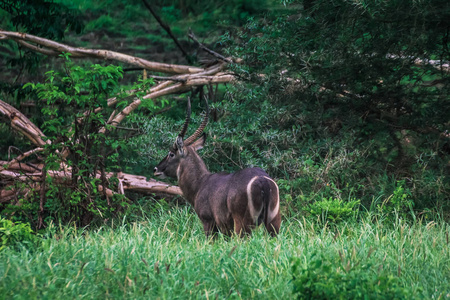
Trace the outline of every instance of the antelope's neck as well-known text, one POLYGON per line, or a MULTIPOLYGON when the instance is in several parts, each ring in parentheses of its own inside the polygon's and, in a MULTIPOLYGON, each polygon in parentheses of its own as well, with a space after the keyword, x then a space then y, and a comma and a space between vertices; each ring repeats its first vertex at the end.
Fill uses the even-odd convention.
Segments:
POLYGON ((182 191, 185 198, 194 206, 194 200, 199 190, 201 189, 203 182, 207 176, 211 174, 202 159, 198 155, 196 152, 195 155, 186 160, 180 164, 177 173, 178 184, 182 191))

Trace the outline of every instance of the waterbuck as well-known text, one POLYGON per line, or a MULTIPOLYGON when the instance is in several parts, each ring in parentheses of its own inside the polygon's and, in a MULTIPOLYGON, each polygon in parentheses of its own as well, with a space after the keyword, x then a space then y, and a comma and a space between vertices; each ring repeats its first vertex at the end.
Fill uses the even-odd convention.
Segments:
POLYGON ((169 177, 176 178, 185 198, 194 208, 203 225, 204 230, 207 237, 213 235, 219 231, 228 236, 234 232, 240 235, 245 234, 250 234, 252 229, 262 223, 273 237, 278 234, 281 221, 279 209, 279 190, 277 185, 264 170, 257 168, 247 168, 230 174, 226 173, 213 173, 209 172, 204 162, 196 152, 204 146, 206 136, 202 133, 208 121, 208 105, 206 100, 206 114, 198 129, 188 138, 183 140, 189 124, 191 111, 190 100, 188 100, 186 119, 181 131, 166 157, 154 168, 154 175, 162 178, 169 177))

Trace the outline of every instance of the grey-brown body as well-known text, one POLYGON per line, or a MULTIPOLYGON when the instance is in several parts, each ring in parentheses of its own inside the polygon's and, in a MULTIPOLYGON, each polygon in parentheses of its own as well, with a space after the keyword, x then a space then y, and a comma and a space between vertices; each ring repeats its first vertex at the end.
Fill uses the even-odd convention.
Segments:
POLYGON ((277 234, 279 229, 279 212, 274 213, 278 206, 278 189, 276 185, 268 176, 264 171, 258 168, 246 169, 230 174, 222 174, 224 173, 206 175, 201 181, 201 186, 195 197, 187 200, 193 205, 195 210, 203 224, 205 232, 208 235, 219 230, 228 235, 234 231, 237 233, 245 232, 249 234, 254 226, 264 223, 268 231, 273 235, 277 234), (276 201, 269 201, 272 199, 276 201))
MULTIPOLYGON (((219 231, 229 236, 234 232, 238 234, 249 233, 256 225, 263 224, 272 236, 278 234, 281 221, 279 209, 279 191, 276 183, 266 172, 259 168, 248 168, 232 173, 210 173, 205 164, 196 151, 201 149, 205 142, 205 134, 198 138, 207 122, 204 122, 192 137, 183 142, 183 137, 186 130, 189 118, 188 117, 182 132, 165 158, 155 168, 155 175, 163 178, 167 176, 177 179, 184 196, 194 208, 202 223, 207 237, 219 231)), ((190 104, 188 104, 188 116, 190 112, 190 104)))

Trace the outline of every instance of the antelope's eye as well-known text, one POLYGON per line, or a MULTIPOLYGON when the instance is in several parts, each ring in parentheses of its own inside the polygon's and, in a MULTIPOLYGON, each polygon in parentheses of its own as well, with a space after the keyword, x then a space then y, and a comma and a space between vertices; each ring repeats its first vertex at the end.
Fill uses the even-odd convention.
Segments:
POLYGON ((175 155, 173 152, 169 152, 169 157, 173 158, 175 155))

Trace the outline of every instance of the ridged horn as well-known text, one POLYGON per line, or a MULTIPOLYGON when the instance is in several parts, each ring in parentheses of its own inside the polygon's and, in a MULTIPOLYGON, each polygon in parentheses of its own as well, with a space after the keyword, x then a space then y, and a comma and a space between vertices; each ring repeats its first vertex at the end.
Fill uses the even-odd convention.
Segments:
POLYGON ((185 122, 180 133, 179 134, 180 137, 184 138, 185 135, 187 131, 189 125, 191 112, 191 106, 190 97, 188 97, 187 102, 186 117, 185 122))
POLYGON ((184 141, 185 146, 186 145, 190 145, 191 144, 199 138, 202 133, 208 122, 209 110, 208 102, 205 96, 206 111, 203 120, 198 128, 194 133, 193 135, 192 135, 184 141))
MULTIPOLYGON (((188 97, 187 104, 186 114, 186 118, 182 128, 181 131, 178 136, 182 138, 183 139, 186 133, 190 122, 191 110, 191 106, 190 97, 188 97)), ((174 152, 177 150, 177 146, 176 141, 172 146, 170 150, 173 152, 174 152)))

